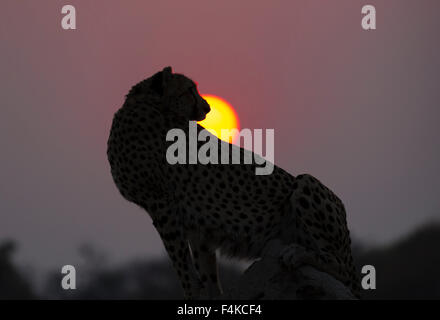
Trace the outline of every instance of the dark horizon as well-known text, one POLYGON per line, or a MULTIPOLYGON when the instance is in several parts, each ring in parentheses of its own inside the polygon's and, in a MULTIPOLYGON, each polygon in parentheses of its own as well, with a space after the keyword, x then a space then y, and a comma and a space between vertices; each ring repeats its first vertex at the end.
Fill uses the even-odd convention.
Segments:
MULTIPOLYGON (((31 265, 24 266, 16 263, 13 259, 20 249, 13 241, 0 243, 0 279, 2 283, 0 290, 0 299, 138 299, 170 299, 174 300, 181 299, 183 293, 168 256, 152 258, 136 258, 115 265, 107 254, 92 246, 84 246, 78 249, 82 260, 77 266, 79 271, 88 275, 78 278, 78 290, 62 290, 59 285, 62 276, 57 268, 47 270, 36 278, 31 265)), ((376 290, 363 290, 361 297, 368 300, 387 299, 440 299, 437 281, 433 281, 440 266, 440 255, 438 250, 432 250, 434 244, 440 241, 440 223, 421 226, 397 241, 386 246, 370 247, 360 243, 353 243, 353 253, 358 273, 364 265, 374 265, 378 271, 378 285, 376 290)), ((232 288, 240 278, 244 266, 224 260, 220 264, 220 276, 224 284, 224 289, 232 288)))

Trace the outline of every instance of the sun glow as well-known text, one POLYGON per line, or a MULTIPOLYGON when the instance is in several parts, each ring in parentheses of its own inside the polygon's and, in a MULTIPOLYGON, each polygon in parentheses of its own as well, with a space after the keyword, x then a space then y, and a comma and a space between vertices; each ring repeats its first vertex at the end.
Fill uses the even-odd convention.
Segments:
POLYGON ((214 95, 206 94, 201 96, 207 101, 211 108, 211 110, 203 121, 197 122, 202 126, 210 132, 218 137, 223 141, 235 143, 238 136, 239 126, 239 120, 237 115, 232 105, 223 99, 214 95), (234 134, 230 135, 221 135, 223 129, 229 129, 227 130, 237 129, 234 134))

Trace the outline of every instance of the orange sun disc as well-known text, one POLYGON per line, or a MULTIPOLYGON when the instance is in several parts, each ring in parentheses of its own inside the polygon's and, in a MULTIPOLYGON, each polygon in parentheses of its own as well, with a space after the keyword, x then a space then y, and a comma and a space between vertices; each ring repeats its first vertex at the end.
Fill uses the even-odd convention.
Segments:
POLYGON ((203 121, 197 122, 202 126, 210 132, 219 138, 224 141, 229 142, 235 143, 238 135, 239 125, 239 120, 237 115, 232 105, 225 100, 221 98, 214 95, 205 94, 201 96, 207 101, 211 108, 211 110, 203 121), (228 132, 223 131, 222 135, 222 129, 230 131, 228 132), (235 132, 231 130, 236 129, 235 132))

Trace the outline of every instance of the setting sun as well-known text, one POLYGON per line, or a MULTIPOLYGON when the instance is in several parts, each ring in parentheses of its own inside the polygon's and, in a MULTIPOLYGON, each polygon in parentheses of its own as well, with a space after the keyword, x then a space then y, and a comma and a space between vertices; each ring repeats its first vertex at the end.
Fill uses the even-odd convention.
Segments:
POLYGON ((218 137, 224 141, 228 142, 232 137, 232 143, 234 143, 237 137, 237 132, 231 137, 228 135, 224 136, 220 136, 222 129, 228 129, 230 130, 235 129, 240 130, 239 125, 239 120, 237 115, 231 104, 221 98, 214 95, 210 95, 206 94, 201 96, 209 103, 211 110, 207 115, 205 120, 198 122, 198 123, 210 132, 218 137))

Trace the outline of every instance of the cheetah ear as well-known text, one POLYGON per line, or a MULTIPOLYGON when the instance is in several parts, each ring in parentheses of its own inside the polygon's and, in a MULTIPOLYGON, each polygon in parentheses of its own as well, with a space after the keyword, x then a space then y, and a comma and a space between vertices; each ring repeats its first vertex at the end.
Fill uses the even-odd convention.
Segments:
POLYGON ((172 69, 169 65, 168 67, 165 67, 162 71, 162 87, 163 89, 167 88, 167 85, 172 76, 172 69))
POLYGON ((161 73, 162 73, 162 87, 163 91, 162 98, 162 104, 164 108, 165 111, 168 110, 169 104, 170 94, 169 90, 170 88, 169 83, 172 77, 172 68, 169 66, 163 69, 161 73))
POLYGON ((165 74, 171 75, 172 73, 172 67, 170 66, 165 67, 162 71, 164 75, 165 74))
POLYGON ((158 94, 162 97, 165 96, 165 93, 168 82, 171 77, 171 67, 167 67, 153 75, 152 80, 151 88, 158 94))

